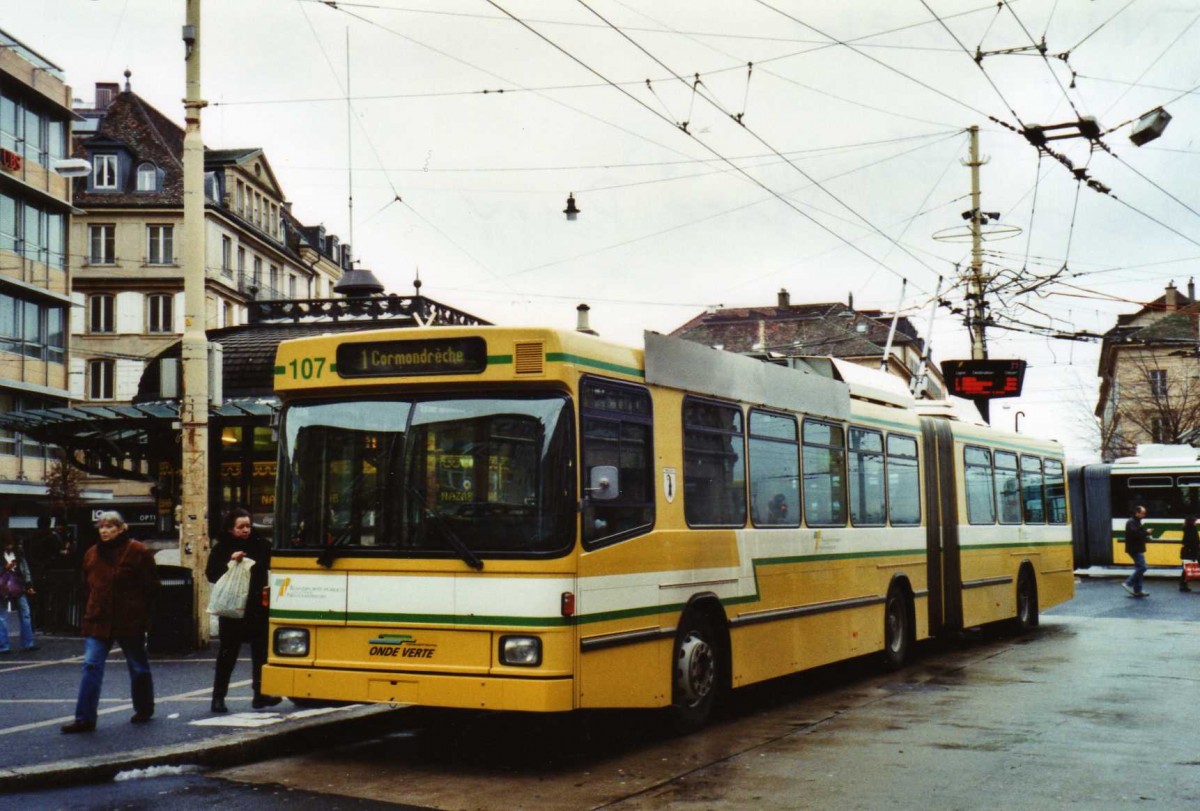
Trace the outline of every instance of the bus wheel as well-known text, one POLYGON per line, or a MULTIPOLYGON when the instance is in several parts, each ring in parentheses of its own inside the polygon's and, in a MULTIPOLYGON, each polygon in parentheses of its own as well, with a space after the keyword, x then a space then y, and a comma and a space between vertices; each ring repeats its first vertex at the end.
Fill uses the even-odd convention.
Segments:
POLYGON ((710 623, 703 618, 693 615, 684 619, 676 638, 672 667, 672 703, 670 709, 672 725, 676 732, 685 734, 698 730, 706 723, 711 714, 718 690, 718 655, 710 623))
POLYGON ((1021 569, 1018 577, 1016 599, 1016 615, 1012 623, 1015 631, 1020 632, 1028 631, 1038 626, 1039 622, 1039 614, 1036 581, 1030 568, 1026 566, 1021 569))
POLYGON ((911 654, 913 631, 911 626, 908 600, 904 590, 901 586, 894 584, 889 590, 885 605, 885 644, 883 654, 883 665, 886 670, 893 671, 902 668, 907 662, 911 654))

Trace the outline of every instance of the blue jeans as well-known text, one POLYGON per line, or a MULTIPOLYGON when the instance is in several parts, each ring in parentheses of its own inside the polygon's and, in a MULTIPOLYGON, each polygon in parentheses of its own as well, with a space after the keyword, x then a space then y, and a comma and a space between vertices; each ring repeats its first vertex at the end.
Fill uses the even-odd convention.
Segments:
MULTIPOLYGON (((75 713, 76 720, 95 723, 98 713, 98 707, 106 660, 114 641, 86 637, 81 680, 75 713)), ((152 714, 154 710, 154 694, 150 667, 145 645, 145 635, 138 635, 134 637, 116 639, 125 656, 130 675, 132 701, 136 713, 152 714)))
POLYGON ((1134 564, 1134 570, 1130 577, 1124 582, 1136 591, 1134 592, 1143 592, 1143 576, 1147 569, 1146 561, 1144 552, 1135 552, 1130 554, 1134 564))
MULTIPOLYGON (((21 645, 23 649, 28 649, 33 647, 35 643, 30 608, 27 596, 23 594, 14 601, 20 617, 20 631, 21 645)), ((0 651, 6 651, 10 650, 8 634, 8 624, 7 620, 8 606, 0 602, 0 651)))

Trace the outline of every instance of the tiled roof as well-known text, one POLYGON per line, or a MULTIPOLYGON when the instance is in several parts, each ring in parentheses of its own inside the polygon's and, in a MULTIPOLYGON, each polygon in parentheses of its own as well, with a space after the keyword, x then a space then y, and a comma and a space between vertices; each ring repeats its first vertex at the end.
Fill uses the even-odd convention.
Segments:
MULTIPOLYGON (((891 317, 878 311, 856 311, 841 302, 797 305, 723 309, 699 315, 670 334, 710 346, 721 345, 728 351, 743 353, 756 351, 760 342, 766 350, 791 354, 829 355, 837 357, 856 357, 880 355, 886 343, 891 317)), ((901 317, 898 322, 893 344, 920 343, 915 328, 908 319, 901 317)))
MULTIPOLYGON (((223 393, 226 398, 270 395, 273 391, 276 348, 284 340, 334 333, 403 327, 408 325, 402 322, 384 320, 306 323, 256 324, 209 330, 207 334, 209 340, 221 344, 223 352, 223 393)), ((134 403, 160 400, 160 364, 152 361, 145 368, 134 403)), ((156 358, 178 358, 181 354, 181 343, 176 343, 161 352, 156 358)))

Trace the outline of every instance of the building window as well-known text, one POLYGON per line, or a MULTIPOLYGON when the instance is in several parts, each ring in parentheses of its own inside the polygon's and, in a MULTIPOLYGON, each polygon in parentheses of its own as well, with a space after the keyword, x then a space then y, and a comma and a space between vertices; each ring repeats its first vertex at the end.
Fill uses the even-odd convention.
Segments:
POLYGON ((114 399, 115 361, 110 359, 92 360, 88 362, 87 374, 88 378, 88 398, 92 400, 109 400, 114 399))
POLYGON ((158 190, 158 175, 156 167, 152 163, 144 162, 137 167, 137 191, 142 192, 152 192, 158 190))
POLYGON ((95 294, 88 297, 87 303, 88 309, 88 322, 89 332, 101 334, 114 332, 115 316, 115 297, 110 294, 95 294))
POLYGON ((280 291, 279 268, 275 265, 270 265, 269 277, 270 299, 282 298, 279 292, 280 291))
POLYGON ((260 293, 262 289, 262 258, 255 256, 253 262, 253 267, 252 284, 260 293))
POLYGON ((236 183, 235 211, 241 216, 245 217, 245 184, 239 179, 236 183))
POLYGON ((115 264, 115 225, 111 224, 89 225, 89 264, 115 264))
POLYGON ((222 327, 234 326, 234 315, 233 304, 230 302, 224 302, 222 309, 222 327))
POLYGON ((223 275, 232 279, 232 242, 231 238, 227 236, 222 236, 222 243, 221 267, 223 275))
POLYGON ((147 263, 152 265, 173 264, 174 260, 173 251, 173 225, 147 225, 148 244, 147 251, 147 263))
POLYGON ((170 294, 152 294, 147 297, 148 310, 147 315, 147 333, 170 333, 174 331, 173 316, 173 304, 174 296, 170 294))
POLYGON ((1156 369, 1148 371, 1148 378, 1151 396, 1158 398, 1167 397, 1167 370, 1156 369))
POLYGON ((287 291, 288 297, 293 299, 296 298, 297 282, 296 276, 293 274, 289 274, 287 280, 287 291))
POLYGON ((117 170, 117 156, 113 154, 101 154, 93 156, 93 189, 118 189, 117 170))

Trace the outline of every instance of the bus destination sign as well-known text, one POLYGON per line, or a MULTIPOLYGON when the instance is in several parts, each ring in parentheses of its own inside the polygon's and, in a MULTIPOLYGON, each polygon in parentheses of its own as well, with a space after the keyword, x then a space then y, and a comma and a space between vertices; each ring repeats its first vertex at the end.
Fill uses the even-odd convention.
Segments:
POLYGON ((977 360, 949 360, 942 362, 941 367, 949 393, 959 397, 977 399, 1016 397, 1021 395, 1026 361, 1014 359, 981 359, 977 360))
POLYGON ((390 376, 469 374, 483 372, 487 365, 487 349, 485 339, 477 337, 344 343, 337 347, 337 372, 342 378, 390 376))

